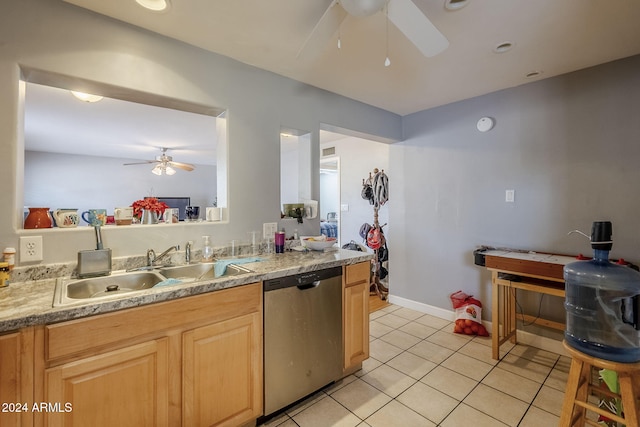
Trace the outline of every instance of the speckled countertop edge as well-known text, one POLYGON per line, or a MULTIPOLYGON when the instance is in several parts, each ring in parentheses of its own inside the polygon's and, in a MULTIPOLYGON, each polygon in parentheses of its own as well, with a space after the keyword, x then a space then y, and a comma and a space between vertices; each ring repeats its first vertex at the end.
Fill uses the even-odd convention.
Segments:
POLYGON ((266 280, 322 269, 353 264, 370 260, 373 254, 346 250, 339 250, 332 252, 290 252, 282 254, 259 255, 263 260, 259 262, 241 264, 252 272, 235 276, 223 277, 218 279, 168 286, 136 292, 134 295, 106 301, 82 303, 53 308, 53 303, 56 280, 55 278, 12 283, 9 287, 0 288, 0 333, 19 329, 28 326, 60 322, 123 309, 200 294, 266 280))

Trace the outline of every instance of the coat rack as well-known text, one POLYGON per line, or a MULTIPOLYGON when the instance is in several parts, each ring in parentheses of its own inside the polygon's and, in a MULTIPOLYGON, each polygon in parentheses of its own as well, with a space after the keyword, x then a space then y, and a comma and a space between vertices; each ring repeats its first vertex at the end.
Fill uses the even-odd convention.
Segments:
POLYGON ((385 285, 381 283, 381 274, 383 271, 382 263, 388 256, 388 250, 385 237, 382 228, 388 224, 379 225, 379 209, 388 201, 388 178, 384 171, 376 168, 369 175, 368 179, 363 179, 363 198, 368 199, 373 206, 373 223, 366 236, 364 236, 366 245, 374 250, 374 258, 372 261, 372 276, 370 288, 370 293, 378 295, 382 300, 386 300, 388 293, 388 289, 385 285))

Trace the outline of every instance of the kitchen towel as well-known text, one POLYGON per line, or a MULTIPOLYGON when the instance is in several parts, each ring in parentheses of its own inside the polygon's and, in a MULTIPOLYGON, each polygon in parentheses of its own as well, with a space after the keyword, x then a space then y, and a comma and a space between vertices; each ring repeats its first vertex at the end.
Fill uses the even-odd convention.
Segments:
POLYGON ((214 271, 215 277, 219 277, 223 275, 226 271, 227 266, 231 264, 242 264, 247 263, 258 262, 263 261, 263 258, 255 257, 247 257, 249 258, 229 259, 223 260, 219 260, 214 263, 214 271))

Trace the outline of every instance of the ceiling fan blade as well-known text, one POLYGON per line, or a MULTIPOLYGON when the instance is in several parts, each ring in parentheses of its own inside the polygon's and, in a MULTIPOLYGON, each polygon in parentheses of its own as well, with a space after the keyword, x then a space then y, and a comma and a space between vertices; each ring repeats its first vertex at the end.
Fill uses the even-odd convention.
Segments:
POLYGON ((187 171, 193 171, 195 168, 196 167, 190 164, 183 163, 171 161, 168 162, 168 166, 169 165, 172 167, 178 168, 187 171))
POLYGON ((157 160, 149 160, 147 161, 138 162, 130 163, 125 163, 122 165, 133 165, 146 164, 155 163, 159 163, 159 161, 157 160))
POLYGON ((432 57, 444 51, 450 44, 445 36, 440 32, 414 3, 413 0, 390 0, 388 4, 388 18, 422 53, 425 57, 432 57))
POLYGON ((333 0, 311 32, 306 40, 296 55, 296 59, 308 59, 316 55, 324 49, 331 38, 339 28, 341 23, 347 17, 347 12, 338 4, 338 0, 333 0))

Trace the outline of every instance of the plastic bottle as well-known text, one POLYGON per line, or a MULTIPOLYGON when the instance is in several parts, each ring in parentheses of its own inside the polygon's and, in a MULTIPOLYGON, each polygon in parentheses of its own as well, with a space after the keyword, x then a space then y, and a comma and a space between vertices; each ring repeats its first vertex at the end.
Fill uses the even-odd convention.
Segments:
POLYGON ((274 237, 275 245, 275 252, 278 253, 284 253, 285 243, 285 235, 284 228, 282 231, 276 232, 274 237))
POLYGON ((3 255, 4 261, 8 263, 8 267, 10 271, 14 268, 15 262, 16 249, 12 247, 8 247, 3 250, 3 255))
POLYGON ((612 247, 612 222, 593 222, 591 238, 591 243, 594 253, 593 260, 572 262, 564 267, 564 277, 566 284, 566 297, 565 301, 566 317, 565 338, 568 344, 582 352, 598 358, 619 362, 628 363, 640 361, 640 273, 626 266, 614 264, 609 261, 609 252, 612 247))
POLYGON ((213 260, 213 249, 210 242, 210 236, 202 236, 203 240, 202 259, 205 262, 209 262, 213 260))

